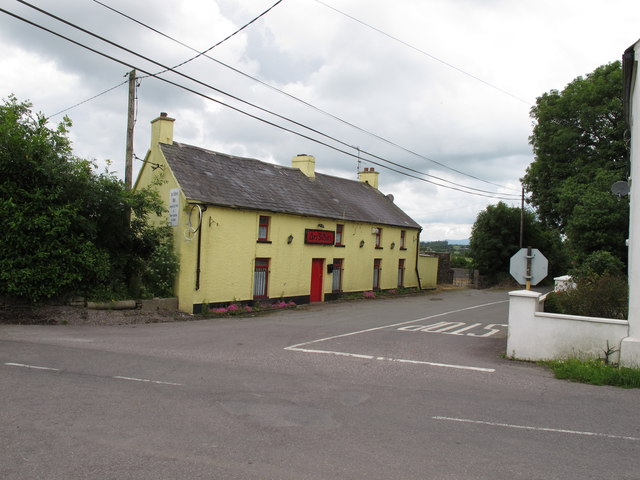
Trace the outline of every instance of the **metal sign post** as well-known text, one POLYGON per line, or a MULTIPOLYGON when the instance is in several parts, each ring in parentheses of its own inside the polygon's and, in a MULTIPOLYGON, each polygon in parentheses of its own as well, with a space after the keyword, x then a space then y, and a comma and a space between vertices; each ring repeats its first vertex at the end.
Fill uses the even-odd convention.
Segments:
POLYGON ((510 273, 520 285, 526 285, 526 289, 530 290, 531 286, 536 285, 546 277, 548 272, 548 260, 539 250, 529 247, 520 249, 517 253, 512 256, 510 262, 510 273))

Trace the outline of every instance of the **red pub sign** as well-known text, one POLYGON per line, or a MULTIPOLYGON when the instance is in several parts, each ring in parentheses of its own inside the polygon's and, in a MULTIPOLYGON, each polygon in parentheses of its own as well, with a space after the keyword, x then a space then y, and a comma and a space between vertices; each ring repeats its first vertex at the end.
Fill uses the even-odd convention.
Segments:
POLYGON ((318 230, 310 229, 305 229, 305 244, 312 244, 333 245, 335 242, 335 231, 318 230))

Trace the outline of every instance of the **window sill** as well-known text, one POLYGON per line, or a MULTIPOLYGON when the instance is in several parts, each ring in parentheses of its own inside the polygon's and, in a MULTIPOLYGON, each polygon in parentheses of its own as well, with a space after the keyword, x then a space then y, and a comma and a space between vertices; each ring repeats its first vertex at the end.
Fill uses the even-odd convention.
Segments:
POLYGON ((334 247, 341 248, 345 248, 345 245, 341 244, 335 244, 334 247))
POLYGON ((272 244, 272 241, 266 240, 257 240, 257 243, 266 244, 272 244))
POLYGON ((406 247, 400 247, 399 250, 404 251, 408 250, 407 249, 406 247))
POLYGON ((377 250, 381 250, 384 248, 380 246, 376 246, 375 249, 377 250))

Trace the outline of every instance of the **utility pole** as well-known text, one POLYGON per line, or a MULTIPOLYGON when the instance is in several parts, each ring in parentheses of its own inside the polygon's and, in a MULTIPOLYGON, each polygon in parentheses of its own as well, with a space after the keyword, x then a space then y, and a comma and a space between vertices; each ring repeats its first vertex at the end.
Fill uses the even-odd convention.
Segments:
POLYGON ((523 241, 524 219, 524 187, 522 187, 521 205, 520 226, 520 249, 524 248, 523 247, 523 241))
POLYGON ((133 138, 135 118, 135 93, 136 71, 134 68, 129 74, 129 87, 128 108, 127 131, 126 148, 125 171, 125 186, 129 191, 132 187, 132 174, 133 152, 133 138))

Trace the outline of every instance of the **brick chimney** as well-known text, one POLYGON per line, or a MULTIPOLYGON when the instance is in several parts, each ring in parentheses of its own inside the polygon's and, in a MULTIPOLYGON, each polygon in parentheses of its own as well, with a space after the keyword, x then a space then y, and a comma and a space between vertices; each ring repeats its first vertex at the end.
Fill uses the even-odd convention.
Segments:
POLYGON ((315 178, 315 157, 311 155, 304 154, 300 154, 292 158, 292 167, 301 170, 307 177, 311 178, 315 178))
POLYGON ((173 127, 175 119, 168 117, 167 113, 161 112, 159 117, 151 121, 152 128, 151 137, 151 147, 153 147, 159 143, 162 143, 171 145, 173 142, 173 127))
POLYGON ((369 168, 365 167, 364 170, 358 173, 358 177, 359 181, 369 184, 372 188, 378 189, 378 178, 379 172, 376 172, 373 167, 369 168))

